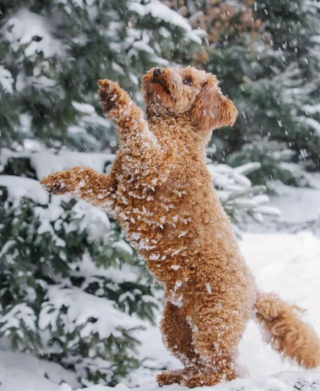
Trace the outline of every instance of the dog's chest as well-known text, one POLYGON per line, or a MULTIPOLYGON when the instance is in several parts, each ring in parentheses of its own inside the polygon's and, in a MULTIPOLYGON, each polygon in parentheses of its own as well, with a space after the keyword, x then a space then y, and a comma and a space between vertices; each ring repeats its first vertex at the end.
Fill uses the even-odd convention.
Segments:
MULTIPOLYGON (((116 213, 122 227, 129 239, 131 244, 146 261, 149 269, 159 280, 166 281, 174 277, 178 282, 180 273, 191 263, 199 248, 199 231, 196 225, 201 219, 194 214, 199 212, 197 194, 207 192, 208 185, 212 186, 205 174, 200 173, 205 169, 193 166, 185 159, 167 160, 162 165, 152 161, 148 163, 139 156, 124 156, 121 167, 117 172, 116 213)), ((172 292, 172 300, 179 306, 181 288, 177 285, 172 292)), ((183 284, 187 280, 182 278, 183 284)))
MULTIPOLYGON (((182 239, 187 232, 188 228, 192 220, 190 210, 186 206, 187 192, 180 186, 168 186, 157 178, 146 178, 142 176, 129 181, 118 186, 116 197, 117 201, 116 209, 117 215, 124 229, 128 234, 131 240, 136 241, 139 236, 148 236, 150 240, 153 244, 152 248, 156 248, 155 244, 164 236, 167 238, 174 236, 178 236, 182 239)), ((140 243, 141 250, 150 247, 144 243, 140 243)))
POLYGON ((172 163, 168 159, 159 163, 153 159, 143 159, 139 156, 125 155, 122 160, 121 168, 117 173, 116 209, 120 217, 129 223, 141 225, 142 222, 151 227, 156 227, 161 230, 166 224, 176 228, 178 221, 186 221, 190 214, 187 207, 187 201, 189 194, 190 183, 188 183, 188 175, 181 166, 177 170, 176 162, 172 163))

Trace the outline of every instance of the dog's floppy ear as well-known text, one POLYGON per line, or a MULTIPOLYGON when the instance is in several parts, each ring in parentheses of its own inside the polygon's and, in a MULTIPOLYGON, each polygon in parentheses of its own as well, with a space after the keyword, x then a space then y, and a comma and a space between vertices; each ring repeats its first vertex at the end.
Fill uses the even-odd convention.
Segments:
POLYGON ((222 94, 218 86, 218 82, 215 76, 211 75, 203 86, 201 92, 200 92, 192 112, 192 120, 194 125, 200 130, 208 131, 219 128, 224 126, 233 125, 236 119, 238 112, 232 101, 223 95, 222 94))

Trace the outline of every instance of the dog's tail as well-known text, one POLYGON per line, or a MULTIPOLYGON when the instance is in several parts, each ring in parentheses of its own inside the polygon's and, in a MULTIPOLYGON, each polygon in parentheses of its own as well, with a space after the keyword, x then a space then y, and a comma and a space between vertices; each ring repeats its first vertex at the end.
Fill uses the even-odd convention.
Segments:
POLYGON ((267 335, 272 348, 279 352, 283 357, 287 357, 295 361, 301 366, 307 369, 311 369, 320 365, 320 341, 313 329, 299 318, 299 313, 304 312, 298 307, 289 305, 273 293, 269 294, 259 293, 257 299, 255 306, 257 319, 261 324, 267 335))

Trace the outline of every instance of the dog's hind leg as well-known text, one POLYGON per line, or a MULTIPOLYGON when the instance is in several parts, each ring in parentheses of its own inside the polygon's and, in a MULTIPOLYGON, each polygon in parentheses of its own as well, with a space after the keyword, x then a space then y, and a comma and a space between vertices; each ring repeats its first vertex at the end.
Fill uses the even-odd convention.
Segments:
POLYGON ((198 300, 202 304, 195 308, 194 315, 192 319, 193 327, 193 343, 200 356, 200 360, 199 371, 185 381, 184 384, 189 387, 212 386, 219 383, 224 380, 231 380, 237 377, 235 361, 237 353, 237 348, 247 322, 250 316, 250 311, 246 309, 245 304, 242 308, 241 298, 238 303, 236 299, 230 300, 230 297, 221 297, 221 293, 216 297, 208 293, 198 294, 198 300))
POLYGON ((191 370, 191 373, 197 365, 199 360, 199 356, 195 351, 192 341, 192 331, 184 314, 182 309, 172 304, 171 302, 167 301, 165 306, 163 318, 161 324, 161 329, 163 337, 163 340, 168 349, 174 354, 174 356, 180 360, 184 366, 184 369, 178 370, 171 370, 165 371, 158 375, 157 378, 159 385, 167 385, 175 383, 183 384, 185 376, 187 378, 191 370))

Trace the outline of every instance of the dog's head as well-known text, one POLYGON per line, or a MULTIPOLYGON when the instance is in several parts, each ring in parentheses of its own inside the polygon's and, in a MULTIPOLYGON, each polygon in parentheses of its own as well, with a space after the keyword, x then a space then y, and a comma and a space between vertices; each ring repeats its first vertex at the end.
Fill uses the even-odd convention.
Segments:
POLYGON ((181 69, 175 68, 154 68, 147 72, 142 79, 142 89, 146 103, 147 113, 148 117, 157 116, 161 117, 170 116, 176 117, 183 116, 189 118, 193 125, 201 131, 207 132, 220 127, 234 124, 237 114, 237 110, 231 100, 222 95, 216 76, 191 67, 181 69))

